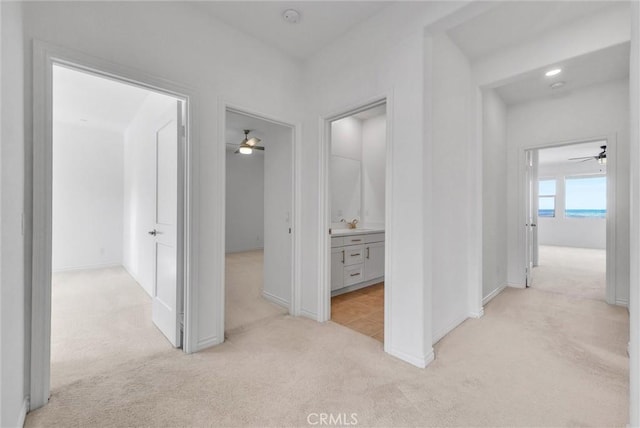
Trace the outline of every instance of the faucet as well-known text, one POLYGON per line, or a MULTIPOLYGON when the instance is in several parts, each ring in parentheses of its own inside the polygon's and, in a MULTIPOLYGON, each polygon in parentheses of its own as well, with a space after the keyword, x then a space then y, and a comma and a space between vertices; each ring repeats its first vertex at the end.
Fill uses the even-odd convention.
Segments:
POLYGON ((355 229, 358 222, 358 221, 359 220, 354 218, 351 222, 347 222, 348 228, 351 229, 355 229))

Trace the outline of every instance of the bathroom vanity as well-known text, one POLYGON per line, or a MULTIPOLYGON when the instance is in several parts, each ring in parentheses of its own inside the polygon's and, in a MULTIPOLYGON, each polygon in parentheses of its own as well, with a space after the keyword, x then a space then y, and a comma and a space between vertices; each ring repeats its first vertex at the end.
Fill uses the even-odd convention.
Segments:
POLYGON ((384 281, 384 265, 385 237, 384 230, 378 229, 333 229, 331 240, 331 292, 333 296, 366 287, 384 281))

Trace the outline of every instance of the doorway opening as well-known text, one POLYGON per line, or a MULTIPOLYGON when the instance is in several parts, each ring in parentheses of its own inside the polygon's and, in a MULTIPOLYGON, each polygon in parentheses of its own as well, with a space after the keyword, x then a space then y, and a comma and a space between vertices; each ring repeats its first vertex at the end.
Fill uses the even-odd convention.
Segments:
POLYGON ((252 326, 293 312, 293 286, 294 254, 293 229, 294 207, 294 127, 228 107, 225 116, 226 211, 225 232, 225 308, 224 327, 225 337, 229 337, 252 326))
POLYGON ((527 162, 527 216, 526 229, 527 287, 577 297, 611 302, 615 290, 607 270, 608 251, 611 246, 608 231, 612 228, 611 220, 615 207, 611 176, 611 170, 615 171, 615 150, 609 138, 527 150, 526 154, 527 162))
POLYGON ((189 288, 186 272, 189 262, 187 247, 190 212, 187 201, 190 188, 189 146, 187 121, 188 97, 144 83, 109 72, 119 67, 38 44, 34 92, 34 170, 32 286, 31 290, 30 409, 35 409, 47 403, 51 390, 92 376, 92 372, 142 358, 158 349, 189 348, 190 323, 183 317, 190 314, 184 301, 189 288), (77 364, 79 354, 85 364, 77 364), (131 343, 141 344, 132 351, 131 343))
POLYGON ((328 122, 329 150, 328 164, 330 236, 330 275, 326 298, 331 301, 327 306, 331 320, 384 343, 385 309, 385 227, 387 160, 387 118, 386 101, 384 100, 332 119, 328 122))

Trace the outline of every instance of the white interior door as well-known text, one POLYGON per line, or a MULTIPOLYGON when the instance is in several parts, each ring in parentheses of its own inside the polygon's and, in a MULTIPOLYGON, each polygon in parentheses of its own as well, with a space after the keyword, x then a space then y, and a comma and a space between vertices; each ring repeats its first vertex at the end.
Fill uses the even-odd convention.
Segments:
POLYGON ((279 131, 274 133, 273 140, 265 141, 264 180, 264 274, 263 295, 267 298, 290 309, 292 284, 292 243, 293 167, 292 147, 293 141, 293 130, 287 127, 280 127, 279 131))
POLYGON ((537 151, 532 150, 528 150, 525 155, 526 159, 526 172, 525 176, 526 189, 525 208, 526 212, 525 227, 525 258, 526 286, 529 287, 533 284, 533 269, 537 262, 537 214, 538 200, 537 195, 538 191, 537 174, 537 151))
POLYGON ((167 338, 175 348, 181 346, 181 327, 182 305, 181 283, 178 273, 178 244, 179 198, 179 166, 181 142, 183 133, 182 120, 182 106, 179 100, 163 116, 162 124, 156 131, 156 200, 155 227, 149 233, 155 237, 155 271, 152 298, 152 318, 154 323, 167 338))

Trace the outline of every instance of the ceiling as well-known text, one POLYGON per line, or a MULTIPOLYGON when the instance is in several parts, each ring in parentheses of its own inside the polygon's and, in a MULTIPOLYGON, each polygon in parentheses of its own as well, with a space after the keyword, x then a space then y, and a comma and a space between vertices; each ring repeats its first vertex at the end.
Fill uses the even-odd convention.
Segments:
POLYGON ((471 61, 520 44, 532 40, 546 32, 565 23, 578 19, 583 16, 594 13, 603 8, 611 5, 612 1, 506 1, 493 8, 479 15, 448 31, 449 35, 471 61))
MULTIPOLYGON (((259 145, 268 149, 270 143, 272 143, 276 135, 280 135, 291 128, 251 116, 231 111, 227 111, 226 116, 226 127, 225 131, 227 148, 229 150, 236 150, 241 142, 244 138, 244 129, 252 130, 248 137, 256 137, 262 140, 259 145)), ((259 154, 263 154, 263 151, 255 151, 252 153, 259 154)))
POLYGON ((306 59, 359 23, 369 18, 393 2, 387 1, 207 1, 205 2, 192 2, 193 6, 239 30, 263 41, 298 59, 306 59), (282 15, 286 9, 295 9, 302 15, 298 24, 291 24, 283 20, 282 15))
POLYGON ((53 122, 63 122, 112 130, 118 132, 123 132, 132 120, 150 91, 109 79, 59 66, 53 66, 53 122))
POLYGON ((561 97, 569 95, 575 90, 599 83, 621 79, 629 76, 629 69, 630 47, 629 42, 597 51, 561 62, 552 66, 531 71, 522 76, 517 80, 497 88, 496 91, 507 105, 517 104, 550 97, 561 97), (553 68, 562 68, 562 73, 551 78, 544 76, 545 72, 553 68), (562 81, 566 84, 558 89, 550 88, 551 83, 562 81))
POLYGON ((595 141, 591 142, 574 144, 539 150, 538 160, 540 165, 555 164, 567 163, 570 158, 592 156, 598 155, 602 150, 599 146, 606 145, 606 141, 595 141))

